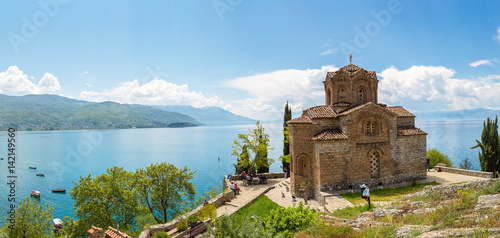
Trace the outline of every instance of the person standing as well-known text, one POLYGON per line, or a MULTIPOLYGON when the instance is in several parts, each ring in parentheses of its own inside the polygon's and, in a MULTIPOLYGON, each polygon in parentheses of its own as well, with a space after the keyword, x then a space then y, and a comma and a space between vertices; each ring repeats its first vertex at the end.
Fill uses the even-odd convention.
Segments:
POLYGON ((289 174, 287 174, 288 172, 286 167, 284 170, 284 175, 285 179, 287 179, 287 175, 289 174))
POLYGON ((426 159, 427 163, 427 168, 429 172, 430 170, 430 159, 428 155, 426 159))

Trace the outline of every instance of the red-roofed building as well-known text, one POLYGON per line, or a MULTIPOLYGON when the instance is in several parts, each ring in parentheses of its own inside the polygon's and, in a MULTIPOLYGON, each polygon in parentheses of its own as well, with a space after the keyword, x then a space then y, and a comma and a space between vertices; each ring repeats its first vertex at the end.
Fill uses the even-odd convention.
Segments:
POLYGON ((381 183, 385 185, 426 178, 426 137, 427 133, 415 127, 415 115, 400 106, 389 106, 378 103, 378 80, 375 71, 367 71, 353 64, 349 64, 334 72, 328 72, 324 84, 326 105, 312 107, 304 110, 301 116, 287 122, 290 133, 290 163, 292 195, 300 196, 305 195, 313 196, 321 200, 320 192, 326 192, 358 186, 363 183, 369 186, 375 186, 381 183), (307 180, 314 186, 312 190, 302 188, 301 184, 307 180))
POLYGON ((98 227, 93 226, 86 232, 90 234, 89 235, 88 238, 131 238, 131 236, 129 236, 126 234, 117 230, 117 229, 110 227, 104 232, 103 236, 101 236, 102 230, 102 228, 98 228, 98 227))

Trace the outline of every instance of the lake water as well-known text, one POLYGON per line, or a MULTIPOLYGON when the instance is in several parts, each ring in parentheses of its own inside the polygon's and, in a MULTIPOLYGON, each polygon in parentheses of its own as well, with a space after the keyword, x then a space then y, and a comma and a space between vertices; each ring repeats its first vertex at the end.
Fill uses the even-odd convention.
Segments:
MULTIPOLYGON (((106 169, 116 165, 131 171, 149 166, 150 164, 165 161, 171 163, 180 168, 186 166, 192 171, 196 171, 192 180, 198 194, 202 194, 214 187, 222 185, 222 176, 234 171, 235 158, 231 156, 233 142, 239 133, 246 133, 248 127, 252 128, 256 125, 236 125, 238 126, 177 128, 145 129, 102 130, 27 132, 16 132, 16 190, 15 194, 17 202, 28 196, 30 190, 40 190, 42 195, 40 200, 41 204, 51 204, 54 208, 54 217, 74 216, 73 203, 68 192, 64 194, 51 193, 51 189, 60 187, 68 190, 73 187, 73 181, 78 181, 80 177, 90 174, 94 176, 104 173, 106 169), (36 176, 37 172, 44 173, 45 177, 36 176), (37 170, 29 169, 28 166, 36 166, 37 170)), ((477 150, 470 149, 480 137, 483 121, 429 122, 417 122, 417 126, 429 133, 427 140, 428 148, 436 147, 451 158, 456 166, 466 157, 470 158, 475 170, 479 170, 479 163, 477 159, 477 150)), ((6 158, 0 162, 0 200, 0 224, 4 224, 8 206, 7 197, 9 193, 7 186, 7 132, 3 131, 0 135, 0 157, 6 158)), ((278 159, 282 152, 282 123, 263 125, 270 136, 271 144, 275 149, 269 152, 269 156, 277 161, 270 168, 271 173, 281 171, 278 159)))

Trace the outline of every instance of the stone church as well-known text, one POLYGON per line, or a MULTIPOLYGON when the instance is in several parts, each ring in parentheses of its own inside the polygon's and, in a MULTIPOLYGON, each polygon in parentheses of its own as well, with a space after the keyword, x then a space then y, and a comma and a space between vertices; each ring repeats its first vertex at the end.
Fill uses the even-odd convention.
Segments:
POLYGON ((371 187, 376 187, 426 178, 426 137, 427 133, 415 127, 415 117, 411 112, 400 106, 389 106, 378 103, 377 98, 378 81, 375 71, 367 71, 353 64, 349 64, 334 72, 327 73, 324 83, 326 105, 312 107, 303 111, 302 116, 288 121, 289 130, 291 193, 296 196, 308 195, 321 199, 322 192, 330 192, 343 189, 359 189, 359 184, 365 184, 371 187))

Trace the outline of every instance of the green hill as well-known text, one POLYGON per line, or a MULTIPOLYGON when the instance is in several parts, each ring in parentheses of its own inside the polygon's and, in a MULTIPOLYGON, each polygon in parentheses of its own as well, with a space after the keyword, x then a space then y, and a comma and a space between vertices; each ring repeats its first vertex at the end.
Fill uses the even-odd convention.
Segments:
POLYGON ((195 108, 191 106, 171 105, 165 106, 153 106, 157 108, 168 111, 176 112, 188 115, 194 118, 198 121, 204 124, 209 125, 225 125, 248 124, 254 124, 257 120, 252 119, 238 115, 236 115, 219 107, 211 107, 195 108))
POLYGON ((67 129, 105 129, 126 128, 175 127, 196 126, 200 124, 197 120, 189 116, 178 113, 161 110, 148 106, 124 104, 109 102, 96 103, 72 99, 54 95, 37 95, 15 96, 8 96, 0 94, 0 130, 5 130, 11 127, 21 130, 44 130, 67 129))

